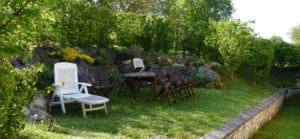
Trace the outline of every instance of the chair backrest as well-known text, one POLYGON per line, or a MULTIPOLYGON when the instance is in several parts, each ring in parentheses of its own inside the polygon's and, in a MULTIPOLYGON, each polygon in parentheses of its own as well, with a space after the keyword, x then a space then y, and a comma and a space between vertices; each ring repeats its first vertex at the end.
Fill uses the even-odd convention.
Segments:
POLYGON ((166 67, 164 68, 169 77, 172 82, 181 82, 182 81, 179 75, 176 73, 174 68, 170 67, 166 67))
POLYGON ((157 75, 158 79, 163 85, 167 83, 168 81, 169 83, 169 80, 167 76, 166 76, 162 70, 163 69, 161 69, 158 67, 152 67, 151 70, 157 75))
POLYGON ((134 69, 140 68, 139 72, 140 70, 140 72, 144 70, 145 68, 143 61, 141 58, 133 58, 133 61, 134 69))
POLYGON ((73 63, 63 62, 58 62, 60 63, 55 63, 54 68, 54 76, 55 84, 63 84, 62 88, 61 86, 60 89, 60 93, 62 94, 66 94, 79 93, 78 82, 78 78, 77 65, 73 63))

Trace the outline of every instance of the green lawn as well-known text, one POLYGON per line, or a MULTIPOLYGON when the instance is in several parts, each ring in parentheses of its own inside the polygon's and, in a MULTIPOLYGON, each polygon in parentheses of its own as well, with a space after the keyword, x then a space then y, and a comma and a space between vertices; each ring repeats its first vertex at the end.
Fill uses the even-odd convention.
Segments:
POLYGON ((276 117, 275 117, 260 130, 258 131, 254 137, 254 139, 271 139, 269 138, 276 139, 299 139, 300 137, 300 131, 299 133, 300 125, 300 116, 299 118, 300 112, 300 108, 299 110, 300 104, 300 97, 293 97, 284 102, 284 103, 283 107, 276 117))
MULTIPOLYGON (((49 127, 44 124, 27 123, 25 130, 22 131, 21 138, 34 138, 38 139, 43 138, 146 138, 153 135, 163 135, 182 138, 196 138, 218 127, 231 118, 251 107, 255 105, 264 98, 273 93, 274 87, 254 88, 237 78, 235 81, 231 81, 226 90, 216 90, 195 88, 196 95, 192 98, 188 100, 183 100, 171 105, 167 103, 166 98, 162 98, 154 101, 144 100, 136 102, 132 98, 130 94, 125 94, 121 96, 117 95, 117 89, 110 93, 109 114, 105 116, 104 111, 96 111, 87 113, 87 119, 82 117, 81 108, 79 104, 70 104, 66 106, 67 110, 66 114, 61 113, 60 107, 54 107, 52 113, 54 123, 49 127)), ((141 94, 146 94, 147 90, 142 90, 141 94)))

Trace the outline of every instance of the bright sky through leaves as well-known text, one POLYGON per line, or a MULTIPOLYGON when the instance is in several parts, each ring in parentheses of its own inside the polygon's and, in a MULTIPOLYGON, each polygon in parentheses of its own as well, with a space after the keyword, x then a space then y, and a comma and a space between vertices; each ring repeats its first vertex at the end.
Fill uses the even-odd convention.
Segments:
POLYGON ((300 0, 232 0, 234 7, 235 11, 233 15, 233 19, 240 19, 243 21, 255 20, 254 28, 256 33, 265 38, 269 38, 273 36, 273 35, 280 36, 287 42, 291 42, 289 34, 291 28, 300 24, 300 0))

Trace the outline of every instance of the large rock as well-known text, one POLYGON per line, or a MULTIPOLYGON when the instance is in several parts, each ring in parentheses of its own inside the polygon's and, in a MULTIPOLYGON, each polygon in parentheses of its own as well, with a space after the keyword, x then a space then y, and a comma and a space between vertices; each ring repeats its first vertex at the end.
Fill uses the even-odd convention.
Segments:
POLYGON ((88 75, 87 70, 89 66, 86 62, 82 61, 80 61, 76 63, 78 68, 78 78, 79 82, 88 82, 88 75))
POLYGON ((54 63, 58 61, 58 58, 54 56, 53 58, 53 56, 49 56, 49 54, 57 51, 57 48, 50 47, 46 47, 47 46, 43 47, 37 47, 34 49, 32 57, 29 62, 32 63, 38 63, 36 62, 45 63, 51 62, 49 63, 54 63))
POLYGON ((75 47, 75 48, 79 53, 88 55, 92 57, 99 55, 99 49, 93 47, 89 47, 82 49, 84 48, 75 47))
POLYGON ((36 121, 47 120, 51 119, 52 116, 48 113, 49 107, 49 99, 47 97, 43 96, 39 96, 33 103, 32 102, 29 108, 25 107, 24 106, 25 115, 25 119, 28 121, 36 121))
POLYGON ((193 57, 191 56, 185 56, 181 54, 180 54, 176 56, 176 62, 180 64, 188 65, 189 66, 193 66, 194 64, 193 57))
POLYGON ((141 52, 140 48, 136 45, 135 44, 133 45, 129 48, 128 53, 133 57, 140 57, 141 56, 141 52))
POLYGON ((210 82, 220 81, 220 79, 221 79, 219 74, 213 70, 212 70, 208 64, 206 64, 204 65, 198 69, 198 73, 204 75, 207 81, 210 82))
POLYGON ((157 61, 159 65, 164 66, 169 66, 173 64, 173 60, 172 59, 167 57, 159 56, 158 58, 157 56, 157 61))
POLYGON ((195 66, 195 63, 192 56, 185 56, 186 62, 187 60, 186 65, 189 66, 195 66))
POLYGON ((52 116, 45 111, 42 110, 37 108, 29 108, 31 109, 24 108, 25 113, 25 117, 26 121, 43 121, 50 120, 52 116))
POLYGON ((182 64, 186 64, 187 61, 183 55, 180 54, 176 56, 176 62, 182 64))

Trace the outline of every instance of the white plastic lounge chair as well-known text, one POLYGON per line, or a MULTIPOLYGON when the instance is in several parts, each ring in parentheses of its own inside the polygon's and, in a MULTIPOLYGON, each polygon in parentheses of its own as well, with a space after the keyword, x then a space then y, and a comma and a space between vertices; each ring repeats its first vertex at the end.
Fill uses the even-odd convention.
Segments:
POLYGON ((78 78, 77 65, 73 63, 63 62, 59 62, 61 63, 56 63, 54 66, 54 79, 55 81, 54 86, 56 86, 55 92, 54 93, 51 99, 51 103, 50 105, 60 104, 62 109, 62 113, 66 113, 65 104, 65 103, 72 102, 77 102, 81 103, 82 107, 83 116, 86 117, 86 112, 89 111, 104 109, 106 114, 107 114, 107 109, 106 104, 109 100, 109 99, 101 96, 89 94, 88 91, 87 87, 92 85, 87 83, 79 82, 78 83, 78 78), (54 102, 55 97, 59 97, 59 102, 54 102), (90 107, 86 107, 86 105, 88 106, 90 107), (80 89, 79 87, 80 84, 80 89))
POLYGON ((140 69, 139 72, 143 71, 145 68, 143 61, 141 58, 133 58, 133 61, 134 69, 140 69))

